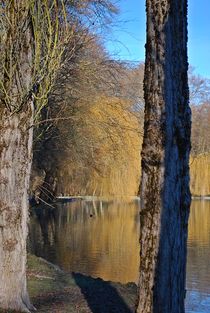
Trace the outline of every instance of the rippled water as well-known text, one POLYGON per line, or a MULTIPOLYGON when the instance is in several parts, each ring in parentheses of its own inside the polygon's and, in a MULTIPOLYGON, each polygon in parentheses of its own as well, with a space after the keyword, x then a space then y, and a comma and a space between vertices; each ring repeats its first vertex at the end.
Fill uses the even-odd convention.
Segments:
POLYGON ((210 201, 198 201, 196 200, 192 202, 191 213, 189 224, 188 245, 188 252, 187 275, 187 289, 188 291, 186 304, 187 312, 206 313, 210 313, 210 201))
MULTIPOLYGON (((100 277, 106 280, 119 281, 123 283, 131 281, 136 282, 138 275, 139 253, 138 243, 139 233, 139 205, 137 201, 128 203, 114 202, 90 202, 77 201, 71 203, 59 205, 54 209, 37 208, 32 213, 30 227, 30 250, 37 255, 44 257, 50 261, 57 264, 67 271, 72 271, 79 272, 96 277, 100 277)), ((191 211, 189 226, 188 253, 187 276, 187 288, 186 313, 210 313, 210 201, 193 201, 191 211)))

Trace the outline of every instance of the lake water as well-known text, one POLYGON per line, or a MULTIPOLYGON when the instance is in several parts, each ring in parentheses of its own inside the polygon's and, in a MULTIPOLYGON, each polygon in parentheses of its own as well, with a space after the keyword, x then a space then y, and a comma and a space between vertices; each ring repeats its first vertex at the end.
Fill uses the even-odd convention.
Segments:
MULTIPOLYGON (((71 271, 78 272, 95 277, 100 277, 106 280, 116 281, 124 283, 129 282, 137 282, 138 275, 139 253, 139 246, 138 242, 139 234, 139 205, 138 201, 134 201, 125 203, 113 201, 106 202, 76 201, 75 202, 63 204, 58 204, 55 209, 42 207, 34 209, 31 214, 31 218, 29 236, 29 248, 32 253, 45 258, 51 262, 56 264, 66 271, 71 271)), ((210 313, 210 201, 202 201, 194 200, 192 203, 189 225, 188 248, 187 281, 187 286, 186 313, 210 313)))

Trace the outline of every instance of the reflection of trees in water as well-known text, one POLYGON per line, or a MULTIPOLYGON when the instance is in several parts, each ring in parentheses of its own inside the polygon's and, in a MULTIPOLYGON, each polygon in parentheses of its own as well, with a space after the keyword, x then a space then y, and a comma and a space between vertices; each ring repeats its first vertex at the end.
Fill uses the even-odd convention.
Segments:
POLYGON ((81 202, 78 209, 78 203, 71 204, 71 206, 67 205, 60 211, 62 212, 59 216, 59 223, 62 228, 59 232, 57 251, 57 255, 59 255, 59 261, 67 271, 78 271, 92 275, 99 276, 108 279, 126 281, 135 280, 137 275, 138 251, 137 252, 138 242, 138 225, 135 220, 137 213, 137 205, 135 203, 99 202, 81 202))
POLYGON ((44 206, 37 206, 39 207, 34 207, 31 211, 29 230, 29 250, 33 253, 40 256, 44 257, 51 260, 55 262, 55 254, 54 249, 55 251, 56 235, 56 222, 57 218, 56 215, 56 209, 44 206))
MULTIPOLYGON (((30 226, 30 244, 33 253, 44 257, 53 262, 58 264, 68 271, 78 271, 91 275, 97 275, 105 279, 112 280, 124 281, 134 280, 137 275, 139 258, 138 257, 139 216, 138 211, 138 203, 96 202, 88 201, 90 202, 76 201, 77 202, 62 204, 57 204, 55 209, 49 207, 33 209, 30 226)), ((209 292, 210 280, 209 266, 210 254, 210 201, 193 201, 189 223, 188 250, 188 289, 193 289, 198 288, 202 291, 209 292)))
POLYGON ((192 202, 189 224, 188 245, 188 274, 187 285, 188 289, 196 289, 201 291, 210 293, 210 274, 209 270, 210 254, 210 201, 196 201, 198 200, 192 202))
MULTIPOLYGON (((90 275, 94 275, 102 277, 106 279, 118 280, 123 282, 136 280, 138 268, 138 236, 139 232, 138 213, 138 203, 106 202, 102 202, 98 201, 94 202, 90 201, 82 202, 77 201, 69 204, 57 204, 56 208, 54 212, 48 209, 49 213, 44 212, 43 216, 36 213, 36 218, 31 224, 40 224, 39 229, 42 230, 42 237, 46 236, 46 232, 43 228, 47 228, 48 240, 51 235, 53 228, 56 239, 53 244, 56 258, 56 261, 50 257, 50 261, 56 262, 68 271, 79 271, 90 275), (44 217, 45 223, 41 222, 44 217)), ((39 248, 46 251, 44 247, 48 245, 46 240, 39 244, 39 248)))

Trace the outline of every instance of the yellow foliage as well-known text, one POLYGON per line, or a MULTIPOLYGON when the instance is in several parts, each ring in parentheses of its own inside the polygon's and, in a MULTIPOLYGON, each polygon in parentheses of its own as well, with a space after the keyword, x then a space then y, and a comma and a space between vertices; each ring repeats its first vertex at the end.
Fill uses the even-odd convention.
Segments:
MULTIPOLYGON (((115 97, 109 97, 101 95, 92 100, 92 104, 86 105, 79 103, 85 110, 79 110, 75 118, 77 122, 76 126, 79 130, 75 142, 78 143, 77 152, 73 154, 74 146, 69 151, 71 157, 65 159, 61 164, 60 177, 61 184, 58 191, 73 195, 78 194, 86 195, 111 196, 132 196, 137 194, 140 180, 140 155, 142 139, 140 123, 135 112, 132 112, 129 101, 115 97)), ((210 154, 206 154, 190 158, 191 190, 193 195, 201 196, 210 195, 210 154)))
POLYGON ((191 157, 190 164, 191 184, 190 182, 191 187, 191 191, 193 195, 200 196, 210 195, 210 154, 206 154, 204 155, 200 155, 196 157, 191 157))
MULTIPOLYGON (((80 145, 80 153, 71 162, 67 157, 61 165, 61 174, 63 181, 60 191, 64 190, 66 194, 74 194, 74 193, 105 196, 133 196, 137 194, 139 184, 140 170, 140 150, 141 142, 139 134, 139 124, 138 119, 129 107, 129 103, 116 97, 110 97, 100 96, 83 112, 79 111, 79 122, 77 119, 77 129, 81 130, 75 143, 80 145), (72 181, 68 181, 68 176, 72 181)), ((74 147, 68 151, 72 154, 74 147)))

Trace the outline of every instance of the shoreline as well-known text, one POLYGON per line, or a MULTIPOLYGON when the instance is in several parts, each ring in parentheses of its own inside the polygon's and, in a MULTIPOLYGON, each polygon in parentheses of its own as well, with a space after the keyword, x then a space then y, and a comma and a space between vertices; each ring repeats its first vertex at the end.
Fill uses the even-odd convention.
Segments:
POLYGON ((36 313, 76 313, 90 313, 94 312, 109 313, 113 312, 130 313, 134 313, 137 291, 137 287, 135 283, 120 284, 109 281, 105 281, 99 278, 95 278, 79 273, 67 273, 63 271, 57 266, 41 258, 28 254, 27 271, 28 288, 31 301, 37 310, 36 313))

